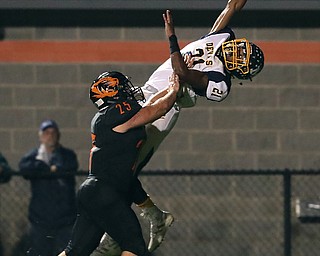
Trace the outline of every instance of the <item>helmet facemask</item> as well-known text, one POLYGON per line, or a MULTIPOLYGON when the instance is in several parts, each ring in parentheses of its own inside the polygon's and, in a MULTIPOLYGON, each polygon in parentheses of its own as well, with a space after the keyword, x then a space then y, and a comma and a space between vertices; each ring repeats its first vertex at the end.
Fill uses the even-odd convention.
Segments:
POLYGON ((249 70, 250 46, 248 41, 247 40, 243 38, 244 39, 237 39, 230 41, 228 41, 222 44, 222 52, 225 64, 227 69, 230 71, 237 69, 243 74, 248 74, 249 70))
POLYGON ((240 39, 237 39, 226 42, 222 44, 222 54, 223 60, 225 64, 226 69, 234 76, 240 79, 250 79, 261 71, 264 65, 264 58, 263 53, 259 47, 244 38, 240 39))
POLYGON ((125 86, 124 84, 123 89, 131 99, 135 99, 136 101, 145 102, 145 98, 142 90, 141 87, 135 87, 128 78, 125 81, 125 86))

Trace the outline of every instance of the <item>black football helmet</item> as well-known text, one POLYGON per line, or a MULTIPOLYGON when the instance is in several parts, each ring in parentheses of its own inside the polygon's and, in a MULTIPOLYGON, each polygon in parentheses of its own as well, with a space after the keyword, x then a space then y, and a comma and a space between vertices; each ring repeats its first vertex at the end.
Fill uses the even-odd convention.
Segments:
POLYGON ((90 91, 89 95, 91 100, 99 110, 100 110, 115 102, 119 100, 133 99, 137 101, 145 101, 144 95, 141 88, 133 86, 131 82, 128 77, 119 72, 115 71, 105 72, 101 74, 95 79, 90 87, 90 91))
POLYGON ((220 58, 224 63, 227 70, 233 76, 239 79, 250 79, 259 73, 263 69, 264 65, 264 55, 261 49, 256 45, 250 42, 244 38, 224 42, 221 47, 220 58))

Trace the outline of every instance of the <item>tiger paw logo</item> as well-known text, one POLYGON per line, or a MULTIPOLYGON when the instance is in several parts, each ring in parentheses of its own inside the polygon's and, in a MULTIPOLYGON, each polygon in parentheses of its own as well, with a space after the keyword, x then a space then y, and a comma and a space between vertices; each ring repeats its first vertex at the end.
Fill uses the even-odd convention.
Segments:
POLYGON ((118 92, 119 79, 118 78, 108 77, 103 77, 101 78, 91 86, 91 90, 95 95, 92 97, 99 98, 110 97, 114 97, 118 92))

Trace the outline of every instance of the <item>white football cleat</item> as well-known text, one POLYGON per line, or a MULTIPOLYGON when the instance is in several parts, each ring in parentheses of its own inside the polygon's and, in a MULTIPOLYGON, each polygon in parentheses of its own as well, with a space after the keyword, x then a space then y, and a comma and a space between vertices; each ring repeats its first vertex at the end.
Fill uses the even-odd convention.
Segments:
POLYGON ((149 252, 153 252, 161 244, 168 229, 172 224, 174 222, 174 218, 172 214, 168 212, 160 210, 160 209, 155 206, 154 207, 143 209, 143 213, 140 215, 142 216, 148 220, 149 220, 150 224, 150 240, 148 246, 148 250, 149 252))

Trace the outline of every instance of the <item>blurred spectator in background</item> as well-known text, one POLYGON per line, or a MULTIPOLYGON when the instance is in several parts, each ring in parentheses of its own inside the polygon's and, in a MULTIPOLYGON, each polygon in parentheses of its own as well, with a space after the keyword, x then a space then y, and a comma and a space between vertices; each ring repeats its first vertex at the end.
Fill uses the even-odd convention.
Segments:
MULTIPOLYGON (((8 182, 11 178, 11 169, 7 161, 4 156, 0 153, 0 183, 4 183, 8 182)), ((1 233, 0 235, 0 256, 3 256, 3 247, 1 237, 1 233)), ((0 206, 1 208, 1 203, 0 206)))
POLYGON ((7 161, 4 156, 0 153, 0 183, 4 183, 8 182, 11 178, 11 168, 9 166, 7 161))
POLYGON ((29 208, 30 234, 29 232, 30 246, 27 255, 34 256, 54 256, 63 250, 70 237, 72 229, 76 216, 75 189, 75 173, 78 169, 78 161, 75 152, 62 146, 59 142, 60 134, 58 126, 56 122, 52 120, 46 120, 40 124, 39 134, 40 146, 32 150, 24 156, 19 163, 19 169, 25 179, 31 180, 31 200, 29 208))

